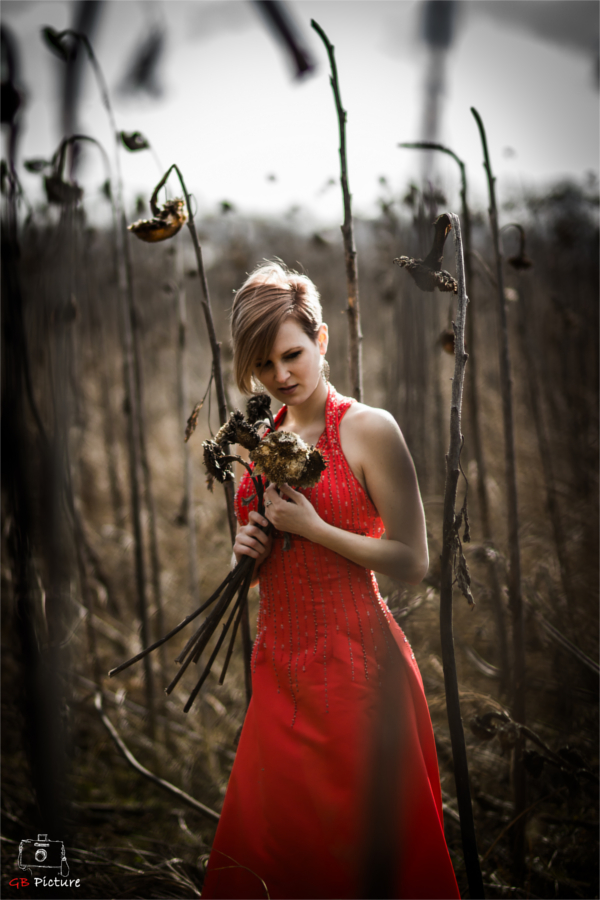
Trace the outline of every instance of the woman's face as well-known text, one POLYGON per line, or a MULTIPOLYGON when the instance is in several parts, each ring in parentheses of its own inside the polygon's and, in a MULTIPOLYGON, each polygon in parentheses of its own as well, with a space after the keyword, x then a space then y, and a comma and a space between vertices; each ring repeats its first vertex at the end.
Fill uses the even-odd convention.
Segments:
POLYGON ((281 325, 267 360, 256 360, 255 375, 273 397, 288 405, 298 405, 309 398, 319 384, 321 376, 321 361, 327 349, 328 337, 326 324, 320 327, 316 340, 310 338, 295 319, 288 318, 281 325))

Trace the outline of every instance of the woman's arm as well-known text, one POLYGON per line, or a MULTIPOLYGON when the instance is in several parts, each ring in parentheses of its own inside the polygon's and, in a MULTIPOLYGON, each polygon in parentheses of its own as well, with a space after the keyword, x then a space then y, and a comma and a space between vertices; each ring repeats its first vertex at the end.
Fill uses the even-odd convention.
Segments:
POLYGON ((293 500, 293 504, 278 496, 273 486, 267 489, 268 498, 272 501, 265 514, 277 529, 301 535, 334 551, 360 565, 404 582, 417 585, 427 573, 428 556, 424 513, 413 462, 398 425, 388 412, 358 405, 350 410, 343 421, 342 442, 352 451, 345 454, 356 476, 365 486, 383 521, 386 531, 386 541, 351 533, 330 525, 320 518, 312 505, 303 495, 285 485, 281 491, 293 500))

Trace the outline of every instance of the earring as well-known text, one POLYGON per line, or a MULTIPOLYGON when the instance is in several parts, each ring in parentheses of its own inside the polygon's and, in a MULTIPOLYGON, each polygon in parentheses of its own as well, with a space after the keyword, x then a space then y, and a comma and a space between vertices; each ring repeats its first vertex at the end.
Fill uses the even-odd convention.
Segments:
POLYGON ((252 374, 251 381, 251 385, 253 393, 258 394, 262 393, 266 393, 266 389, 262 383, 256 379, 257 378, 252 374))
POLYGON ((323 357, 321 365, 321 374, 325 382, 329 384, 330 376, 330 366, 327 360, 323 357))

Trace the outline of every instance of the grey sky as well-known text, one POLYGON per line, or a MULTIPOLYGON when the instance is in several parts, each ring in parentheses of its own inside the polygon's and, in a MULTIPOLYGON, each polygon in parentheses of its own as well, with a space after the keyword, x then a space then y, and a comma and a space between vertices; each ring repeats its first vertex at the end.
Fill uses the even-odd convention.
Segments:
MULTIPOLYGON (((420 3, 415 0, 298 0, 289 6, 318 65, 316 73, 299 82, 292 79, 287 59, 247 0, 126 0, 106 4, 93 43, 112 90, 120 83, 139 39, 156 23, 167 27, 167 45, 161 73, 166 91, 160 100, 114 98, 119 128, 142 131, 151 141, 165 167, 176 161, 183 170, 202 211, 227 198, 243 211, 280 214, 293 205, 305 206, 316 219, 336 223, 342 214, 339 187, 326 187, 328 180, 339 175, 337 126, 324 49, 309 24, 312 16, 321 24, 335 45, 344 105, 347 109, 350 181, 357 213, 372 213, 379 190, 378 176, 385 175, 396 192, 419 174, 418 153, 397 149, 397 142, 419 139, 426 52, 419 40, 420 3)), ((501 194, 531 183, 542 184, 567 175, 579 178, 598 167, 598 104, 594 60, 597 49, 598 3, 551 0, 466 0, 461 6, 455 43, 449 59, 441 138, 468 162, 476 198, 485 201, 481 151, 470 107, 475 105, 484 119, 501 194)), ((64 29, 71 24, 72 4, 66 0, 5 2, 1 16, 19 40, 23 82, 28 94, 21 146, 21 158, 51 155, 60 138, 56 90, 60 64, 42 44, 38 36, 42 24, 64 29)), ((88 73, 80 115, 81 129, 110 145, 108 126, 93 80, 88 73)), ((124 157, 124 172, 128 195, 150 192, 159 172, 150 153, 124 157)), ((103 174, 91 155, 79 178, 88 190, 90 212, 103 206, 96 192, 103 174)), ((450 161, 440 164, 452 204, 456 202, 456 173, 450 161)), ((35 197, 40 180, 24 173, 25 188, 35 197)))

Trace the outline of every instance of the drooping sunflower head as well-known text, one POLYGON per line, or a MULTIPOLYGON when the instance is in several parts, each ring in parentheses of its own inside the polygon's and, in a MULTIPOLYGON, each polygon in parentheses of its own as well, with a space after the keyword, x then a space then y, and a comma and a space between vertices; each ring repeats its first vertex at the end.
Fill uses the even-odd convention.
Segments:
POLYGON ((252 395, 247 401, 246 410, 246 418, 249 423, 253 425, 258 422, 266 419, 270 417, 271 398, 269 394, 265 392, 252 395))
POLYGON ((188 219, 188 215, 185 203, 182 199, 175 199, 166 202, 153 218, 149 220, 138 220, 127 227, 138 238, 146 242, 159 242, 175 236, 188 219))
POLYGON ((228 481, 234 481, 234 476, 232 465, 233 458, 225 455, 221 446, 215 441, 211 440, 203 441, 204 462, 207 472, 207 486, 212 492, 215 480, 222 484, 228 481))
POLYGON ((215 442, 220 445, 225 444, 236 443, 248 450, 254 450, 260 442, 260 436, 255 426, 247 421, 241 411, 236 410, 231 412, 229 420, 221 428, 215 437, 215 442))

